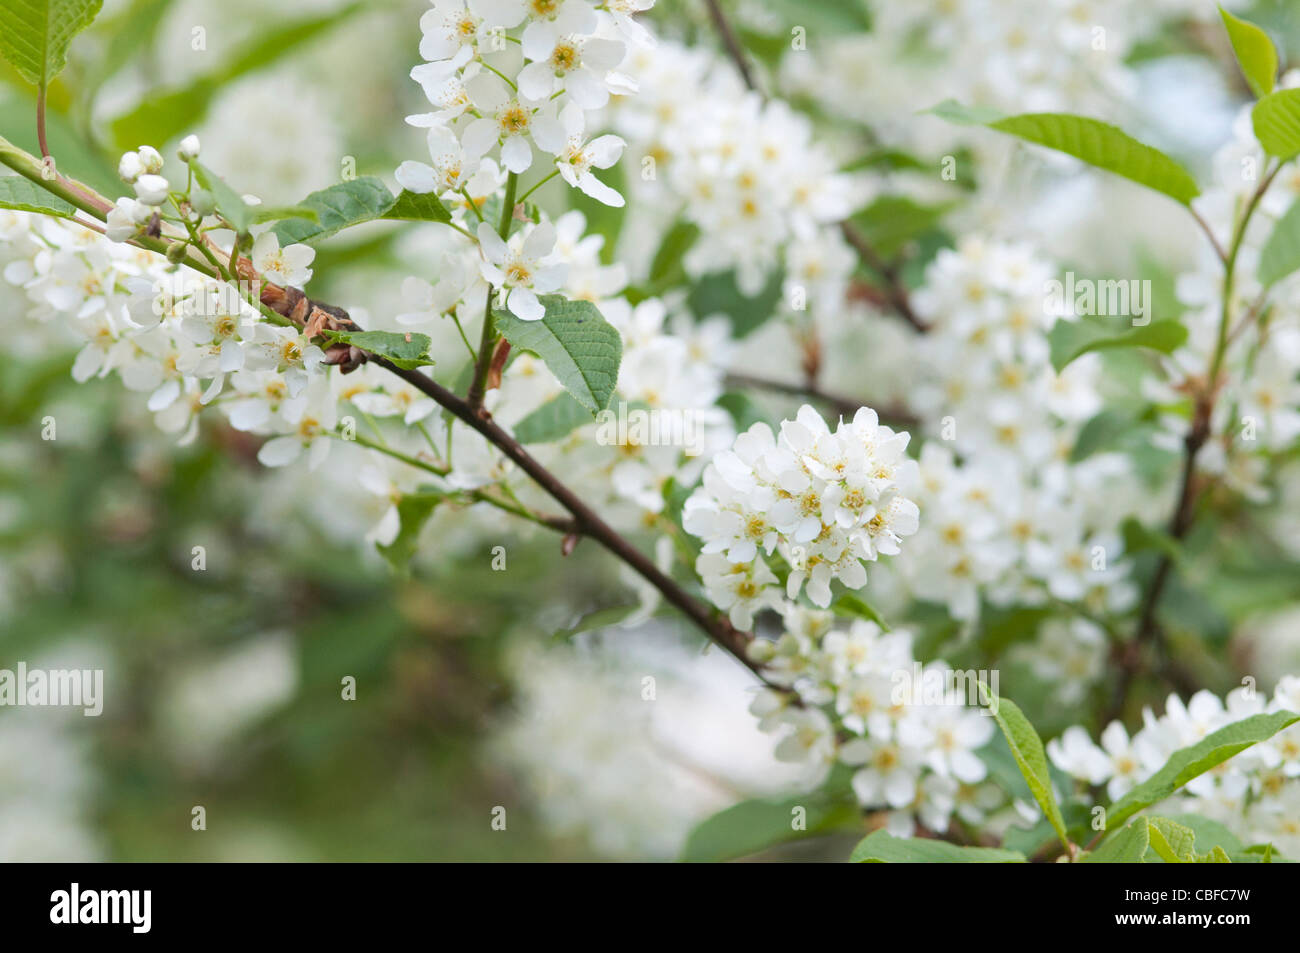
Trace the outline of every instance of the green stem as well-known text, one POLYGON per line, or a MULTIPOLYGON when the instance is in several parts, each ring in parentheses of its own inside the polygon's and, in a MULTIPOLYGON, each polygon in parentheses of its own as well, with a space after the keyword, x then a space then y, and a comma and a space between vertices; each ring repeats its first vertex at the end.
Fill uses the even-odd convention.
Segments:
POLYGON ((523 203, 538 189, 560 174, 559 170, 557 169, 536 183, 531 187, 518 199, 516 204, 523 203))
MULTIPOLYGON (((476 411, 480 409, 486 393, 487 380, 496 343, 496 335, 492 307, 495 289, 489 286, 487 295, 480 346, 478 351, 474 377, 467 395, 468 402, 476 411)), ((518 174, 511 172, 507 179, 505 195, 498 230, 499 235, 504 241, 508 238, 512 223, 518 183, 518 174)))

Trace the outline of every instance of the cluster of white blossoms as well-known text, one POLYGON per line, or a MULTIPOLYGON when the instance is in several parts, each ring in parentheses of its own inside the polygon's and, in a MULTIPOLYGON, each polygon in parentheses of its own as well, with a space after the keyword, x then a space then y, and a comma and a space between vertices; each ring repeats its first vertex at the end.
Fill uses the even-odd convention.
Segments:
MULTIPOLYGON (((1199 691, 1185 703, 1176 695, 1169 695, 1163 715, 1156 717, 1149 708, 1143 711, 1143 727, 1130 737, 1121 722, 1112 722, 1101 734, 1099 748, 1082 727, 1074 726, 1046 745, 1051 762, 1072 777, 1091 785, 1104 785, 1108 798, 1115 800, 1162 768, 1175 750, 1194 744, 1220 728, 1260 713, 1281 711, 1300 712, 1300 677, 1288 674, 1279 681, 1271 699, 1250 685, 1235 689, 1222 699, 1207 690, 1199 691)), ((1300 723, 1252 746, 1188 783, 1161 811, 1189 812, 1218 821, 1248 844, 1271 843, 1286 857, 1300 857, 1300 723)))
MULTIPOLYGON (((872 5, 872 30, 836 33, 810 25, 804 49, 789 48, 780 63, 782 80, 792 90, 811 97, 833 113, 867 122, 888 141, 919 143, 927 129, 914 121, 914 113, 950 97, 1015 112, 1060 111, 1099 115, 1119 102, 1133 102, 1139 89, 1139 75, 1128 59, 1135 46, 1157 35, 1164 22, 1191 17, 1218 20, 1215 5, 1185 0, 920 0, 908 3, 872 5)), ((754 29, 788 38, 792 24, 752 6, 754 29)))
POLYGON ((728 613, 735 627, 750 630, 756 611, 781 608, 785 600, 795 600, 806 585, 808 598, 817 606, 827 607, 832 599, 831 582, 838 579, 847 589, 859 589, 868 581, 864 562, 899 553, 901 540, 917 531, 918 507, 906 494, 915 482, 916 464, 905 453, 910 436, 881 425, 875 412, 862 407, 849 422, 841 419, 833 431, 813 407, 804 404, 795 419, 782 422, 778 436, 761 421, 739 436, 732 449, 716 455, 704 472, 702 486, 684 503, 683 528, 704 542, 696 567, 714 604, 728 613), (788 569, 784 590, 765 558, 777 554, 788 569))
POLYGON ((427 130, 428 161, 404 161, 394 173, 400 186, 415 194, 436 194, 453 206, 462 204, 478 220, 473 235, 482 248, 482 275, 500 293, 504 307, 523 320, 538 320, 545 314, 536 294, 556 291, 564 279, 564 266, 554 256, 556 233, 548 223, 539 223, 504 240, 495 233, 496 218, 485 219, 479 196, 496 192, 504 171, 513 177, 534 170, 539 183, 554 175, 606 205, 623 206, 624 198, 595 175, 617 163, 624 149, 624 140, 612 135, 589 136, 587 130, 590 112, 604 108, 611 96, 636 92, 636 82, 618 69, 626 57, 628 43, 652 43, 649 33, 629 16, 652 3, 621 3, 596 6, 584 0, 437 0, 421 19, 420 53, 425 62, 411 70, 433 109, 407 118, 409 124, 427 130))
POLYGON ((1054 273, 1049 265, 1024 246, 967 238, 937 255, 913 301, 932 328, 914 346, 926 374, 913 393, 913 404, 932 437, 920 452, 918 504, 937 515, 924 526, 902 561, 903 572, 916 596, 945 604, 958 619, 974 620, 982 598, 998 604, 1041 604, 1048 599, 1088 604, 1097 612, 1118 612, 1131 605, 1137 593, 1128 581, 1119 526, 1129 515, 1150 514, 1149 501, 1125 454, 1101 451, 1077 460, 1071 457, 1084 424, 1102 409, 1099 355, 1084 355, 1058 373, 1050 363, 1047 333, 1056 319, 1047 290, 1054 273))
POLYGON ((759 291, 772 273, 783 266, 789 280, 801 279, 806 289, 820 289, 828 282, 838 284, 839 299, 855 261, 831 226, 845 219, 861 205, 862 187, 854 177, 840 173, 833 157, 814 137, 810 120, 781 101, 764 102, 758 94, 746 91, 732 63, 710 51, 662 41, 652 48, 638 47, 628 58, 640 85, 639 95, 618 104, 613 121, 641 162, 640 174, 628 177, 645 203, 699 226, 700 235, 685 257, 686 269, 693 275, 735 270, 740 288, 751 296, 759 291))
MULTIPOLYGON (((1268 502, 1269 463, 1295 449, 1300 432, 1300 310, 1295 304, 1300 275, 1291 274, 1270 289, 1266 304, 1257 271, 1261 250, 1276 224, 1300 196, 1300 171, 1291 163, 1282 168, 1259 203, 1238 253, 1232 305, 1234 320, 1220 370, 1223 388, 1210 423, 1212 437, 1198 456, 1197 465, 1255 503, 1268 502)), ((1165 361, 1166 377, 1146 379, 1144 395, 1161 410, 1162 446, 1178 451, 1192 420, 1188 386, 1207 375, 1217 343, 1222 313, 1222 264, 1208 242, 1202 242, 1196 269, 1179 275, 1176 292, 1187 308, 1181 319, 1189 332, 1186 344, 1165 361)), ((1222 243, 1228 242, 1239 210, 1261 186, 1268 169, 1267 157, 1255 138, 1248 106, 1243 106, 1233 126, 1233 138, 1214 155, 1214 185, 1193 202, 1222 243)), ((1279 85, 1290 88, 1300 87, 1300 71, 1289 71, 1279 85)))
POLYGON ((913 836, 918 823, 934 833, 946 831, 954 813, 968 824, 982 823, 987 812, 1005 803, 1005 796, 987 778, 988 768, 976 752, 993 739, 996 729, 993 717, 966 704, 970 700, 950 678, 943 662, 921 666, 913 656, 911 634, 901 630, 885 632, 874 622, 855 619, 847 629, 836 629, 832 613, 789 605, 785 612, 785 631, 776 641, 758 640, 750 648, 755 658, 764 662, 771 682, 794 692, 763 688, 750 706, 765 731, 781 735, 776 757, 802 766, 809 786, 821 785, 837 761, 854 768, 850 786, 864 809, 884 812, 883 826, 896 836, 913 836))

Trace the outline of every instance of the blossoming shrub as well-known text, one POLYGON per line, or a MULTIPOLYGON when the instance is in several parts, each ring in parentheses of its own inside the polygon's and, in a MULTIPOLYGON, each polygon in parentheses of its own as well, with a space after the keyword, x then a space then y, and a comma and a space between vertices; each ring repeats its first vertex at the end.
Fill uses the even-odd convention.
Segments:
MULTIPOLYGON (((426 100, 400 140, 408 159, 289 197, 248 195, 221 139, 267 135, 261 118, 199 136, 167 120, 148 144, 147 102, 110 124, 120 147, 115 182, 66 175, 46 141, 45 92, 99 3, 63 0, 64 29, 51 34, 15 10, 0 11, 0 52, 40 91, 35 151, 0 138, 0 229, 7 279, 28 301, 26 318, 79 335, 75 379, 115 376, 183 444, 213 416, 257 440, 262 465, 341 473, 375 515, 364 540, 401 572, 456 525, 557 532, 561 554, 599 546, 635 594, 614 609, 631 631, 653 615, 679 615, 746 669, 753 716, 802 785, 793 795, 742 802, 703 820, 684 841, 687 857, 734 857, 789 838, 846 830, 864 834, 853 860, 1245 861, 1300 856, 1300 700, 1294 674, 1235 672, 1222 643, 1245 612, 1295 600, 1293 510, 1300 340, 1289 295, 1298 279, 1300 98, 1263 30, 1224 11, 1222 21, 1252 96, 1208 177, 1087 112, 1106 107, 1078 78, 1132 96, 1133 64, 1071 20, 962 3, 944 17, 882 9, 875 24, 839 2, 744 16, 738 29, 712 0, 697 20, 655 19, 649 0, 436 0, 420 19, 410 93, 426 100), (1149 279, 1078 277, 988 184, 995 134, 1035 147, 1014 156, 1091 187, 1128 179, 1120 204, 1144 188, 1195 245, 1158 302, 1149 279), (354 232, 415 245, 374 306, 341 308, 316 290, 359 257, 354 232), (861 93, 849 64, 875 63, 895 86, 909 86, 917 48, 949 67, 927 72, 907 117, 861 93), (1268 593, 1223 588, 1265 560, 1278 580, 1268 593), (1022 54, 970 58, 973 31, 1022 54), (846 157, 859 138, 884 147, 846 157)), ((1182 7, 1146 3, 1131 24, 1156 35, 1182 7)), ((596 840, 615 849, 666 838, 637 838, 603 817, 596 840)), ((540 812, 570 831, 582 812, 548 802, 540 812)), ((527 748, 565 719, 548 717, 544 730, 504 732, 527 748)), ((565 798, 585 789, 566 759, 565 798)))

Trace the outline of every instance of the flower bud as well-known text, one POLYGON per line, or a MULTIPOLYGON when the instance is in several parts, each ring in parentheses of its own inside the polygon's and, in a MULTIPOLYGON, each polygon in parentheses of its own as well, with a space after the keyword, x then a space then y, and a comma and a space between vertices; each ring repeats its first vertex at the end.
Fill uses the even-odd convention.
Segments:
POLYGON ((200 155, 200 139, 195 135, 192 134, 182 139, 178 151, 178 156, 182 161, 187 162, 194 160, 200 155))
POLYGON ((156 206, 162 205, 167 199, 170 188, 168 181, 163 177, 155 174, 146 174, 141 176, 135 181, 134 185, 137 196, 141 202, 147 205, 156 206))
POLYGON ((120 160, 118 168, 118 174, 126 183, 133 183, 145 170, 138 153, 131 151, 123 154, 120 160))
POLYGON ((146 173, 155 175, 161 172, 164 164, 163 158, 157 150, 150 146, 142 146, 137 150, 139 159, 143 166, 146 173))

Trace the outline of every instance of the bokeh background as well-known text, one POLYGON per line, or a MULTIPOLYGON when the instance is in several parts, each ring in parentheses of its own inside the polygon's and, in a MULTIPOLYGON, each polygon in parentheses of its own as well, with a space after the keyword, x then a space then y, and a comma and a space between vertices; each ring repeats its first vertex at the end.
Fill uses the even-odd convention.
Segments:
MULTIPOLYGON (((78 343, 55 328, 19 319, 28 306, 20 291, 0 281, 6 352, 0 378, 0 663, 104 669, 105 714, 0 709, 0 860, 544 860, 676 857, 692 824, 735 801, 794 783, 752 721, 744 673, 666 613, 636 629, 600 627, 630 600, 628 586, 590 543, 562 561, 556 540, 503 522, 497 531, 442 521, 406 578, 377 558, 353 507, 333 508, 330 469, 270 473, 256 463, 257 442, 211 418, 194 444, 181 449, 114 380, 75 385, 69 373, 78 343), (495 545, 508 547, 508 571, 492 570, 495 545), (45 415, 58 419, 57 441, 40 439, 45 415), (206 808, 207 831, 191 830, 191 808, 206 808), (343 677, 357 679, 356 701, 341 699, 343 677), (207 569, 191 569, 193 546, 205 547, 207 569), (507 809, 506 831, 492 829, 496 807, 507 809), (645 677, 655 678, 655 705, 643 698, 645 677)), ((937 154, 951 133, 914 122, 916 112, 951 95, 1023 111, 1059 106, 1147 123, 1152 139, 1198 168, 1227 133, 1237 92, 1207 2, 1027 3, 1025 17, 976 3, 792 2, 730 3, 748 47, 782 80, 781 92, 812 116, 845 166, 871 172, 875 186, 930 202, 941 185, 907 156, 937 154), (1072 68, 1045 34, 1015 38, 1012 27, 1058 33, 1076 17, 1115 23, 1114 69, 1072 68), (836 37, 814 57, 788 56, 789 16, 813 17, 836 37), (989 55, 989 44, 1037 58, 1029 64, 989 55), (990 35, 963 35, 962 24, 988 22, 990 35)), ((111 192, 116 154, 198 132, 206 162, 270 204, 288 204, 352 171, 391 179, 397 162, 418 154, 421 137, 400 119, 426 107, 408 72, 416 58, 422 1, 108 0, 49 96, 51 145, 64 171, 111 192)), ((1134 200, 1106 221, 1090 216, 1114 184, 1094 177, 1044 182, 1012 170, 967 203, 966 217, 926 229, 909 280, 955 231, 1011 219, 1061 257, 1099 269, 1142 253, 1165 283, 1191 256, 1192 236, 1167 228, 1169 212, 1134 200)), ((360 228, 320 249, 314 294, 364 313, 398 309, 400 280, 430 262, 418 229, 360 228)), ((0 134, 34 150, 32 89, 0 65, 0 134)), ((1271 626, 1269 648, 1292 665, 1296 624, 1226 615, 1210 653, 1227 660, 1255 626, 1271 626)), ((876 395, 905 394, 907 375, 864 352, 827 357, 845 391, 870 372, 876 395)), ((651 16, 661 34, 714 49, 702 3, 660 0, 651 16)), ((1237 4, 1300 50, 1296 3, 1237 4)), ((1046 733, 1072 719, 1026 681, 1017 698, 1046 733)), ((616 254, 635 263, 654 253, 661 231, 624 224, 616 254)), ((842 859, 852 833, 769 856, 842 859)), ((602 222, 578 193, 555 187, 537 198, 555 212, 569 203, 602 222)), ((1270 605, 1293 612, 1295 580, 1268 579, 1270 605)), ((778 417, 791 405, 778 397, 755 397, 778 417)), ((1211 658, 1202 673, 1232 685, 1211 658)))

